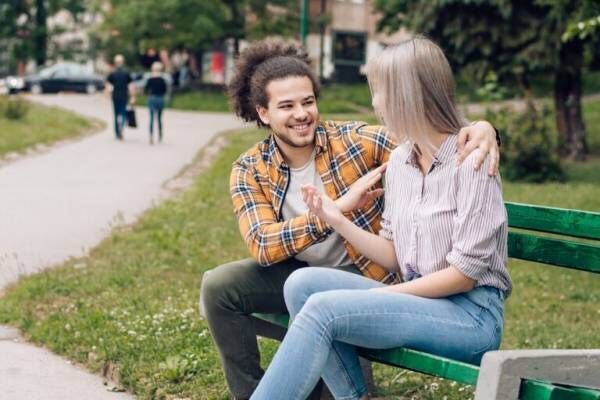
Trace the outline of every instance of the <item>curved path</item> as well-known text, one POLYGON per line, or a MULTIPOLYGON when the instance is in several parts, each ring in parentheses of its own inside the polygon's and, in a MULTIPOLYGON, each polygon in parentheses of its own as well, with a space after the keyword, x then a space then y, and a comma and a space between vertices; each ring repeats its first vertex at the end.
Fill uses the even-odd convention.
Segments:
MULTIPOLYGON (((147 132, 148 114, 146 109, 137 108, 138 130, 126 129, 123 142, 114 140, 111 103, 102 95, 89 96, 68 94, 52 96, 31 96, 32 100, 46 104, 59 106, 85 115, 105 120, 108 128, 101 132, 70 143, 58 146, 45 153, 22 158, 0 167, 0 275, 0 292, 20 277, 53 266, 70 258, 83 255, 108 235, 115 224, 130 223, 151 206, 169 194, 163 184, 177 174, 220 131, 242 127, 242 123, 229 114, 197 113, 166 110, 164 114, 165 137, 162 144, 149 146, 147 132)), ((86 373, 47 351, 23 343, 14 330, 0 326, 0 397, 4 400, 40 399, 57 400, 81 398, 102 400, 130 398, 130 395, 108 392, 100 377, 86 373)))

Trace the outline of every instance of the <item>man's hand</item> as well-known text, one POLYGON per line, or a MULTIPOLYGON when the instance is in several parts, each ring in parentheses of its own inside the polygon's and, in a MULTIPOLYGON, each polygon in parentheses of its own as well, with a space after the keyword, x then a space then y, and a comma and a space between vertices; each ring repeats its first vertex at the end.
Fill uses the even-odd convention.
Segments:
POLYGON ((336 200, 335 203, 343 213, 362 208, 369 202, 383 195, 385 191, 382 188, 372 189, 382 178, 387 167, 387 163, 385 163, 364 175, 352 184, 348 192, 336 200))
POLYGON ((321 219, 331 225, 338 223, 344 219, 344 217, 341 211, 337 206, 335 202, 327 196, 320 193, 318 191, 313 185, 303 185, 301 188, 304 202, 308 207, 310 211, 311 211, 321 219))
POLYGON ((490 176, 496 175, 498 171, 500 158, 498 145, 496 141, 496 132, 493 126, 488 121, 478 121, 472 125, 462 128, 458 135, 458 162, 460 163, 471 153, 478 148, 480 151, 475 160, 475 169, 478 170, 487 156, 491 158, 490 166, 488 172, 490 176))

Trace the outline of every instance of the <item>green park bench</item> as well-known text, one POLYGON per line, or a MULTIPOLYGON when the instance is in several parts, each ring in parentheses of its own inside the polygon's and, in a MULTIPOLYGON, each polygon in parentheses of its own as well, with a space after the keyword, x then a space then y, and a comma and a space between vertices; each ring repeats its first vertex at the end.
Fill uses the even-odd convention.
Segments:
MULTIPOLYGON (((546 207, 506 202, 510 230, 508 240, 508 253, 510 258, 532 261, 548 265, 572 269, 592 273, 600 273, 600 213, 546 207), (577 242, 575 238, 586 239, 577 242)), ((359 348, 359 354, 369 360, 459 382, 466 385, 477 386, 481 367, 405 348, 378 350, 359 348)), ((533 399, 556 400, 567 399, 600 400, 600 391, 575 385, 553 383, 542 378, 529 379, 525 376, 519 379, 518 398, 525 400, 533 399)), ((287 327, 288 323, 288 315, 256 314, 258 318, 287 327)), ((595 352, 594 363, 600 360, 599 352, 595 352)), ((482 364, 484 365, 488 354, 501 352, 487 352, 482 364)), ((598 388, 600 382, 595 382, 594 387, 598 388)), ((595 376, 600 375, 597 371, 595 376)))

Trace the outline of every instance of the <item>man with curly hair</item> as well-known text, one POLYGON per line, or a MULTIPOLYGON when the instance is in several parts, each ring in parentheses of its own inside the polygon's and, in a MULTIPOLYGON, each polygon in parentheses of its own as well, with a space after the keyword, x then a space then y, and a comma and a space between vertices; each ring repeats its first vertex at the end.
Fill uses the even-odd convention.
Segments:
MULTIPOLYGON (((351 185, 360 178, 373 180, 377 187, 363 201, 360 210, 347 213, 355 224, 371 232, 378 232, 383 206, 380 179, 391 151, 396 145, 382 126, 372 126, 356 121, 320 121, 317 105, 319 82, 311 68, 307 53, 297 44, 268 40, 255 43, 240 54, 228 92, 233 109, 240 118, 266 128, 269 134, 267 138, 251 147, 234 162, 230 180, 230 191, 241 234, 253 258, 223 264, 204 274, 200 299, 201 313, 205 316, 219 352, 230 391, 236 400, 249 398, 263 375, 256 335, 281 339, 286 331, 253 317, 252 313, 287 313, 283 295, 285 279, 296 269, 307 266, 332 267, 354 272, 385 283, 396 282, 396 275, 362 256, 338 234, 307 209, 301 195, 301 185, 314 185, 342 204, 351 185)), ((482 121, 461 130, 459 140, 463 146, 463 157, 477 148, 481 151, 476 169, 488 154, 492 157, 491 175, 497 168, 498 150, 495 130, 489 123, 482 121)))

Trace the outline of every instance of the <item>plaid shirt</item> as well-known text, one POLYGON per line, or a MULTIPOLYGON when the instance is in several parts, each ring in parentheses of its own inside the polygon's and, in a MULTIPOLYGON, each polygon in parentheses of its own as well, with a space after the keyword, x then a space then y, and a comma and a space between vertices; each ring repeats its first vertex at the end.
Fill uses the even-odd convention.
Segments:
MULTIPOLYGON (((324 240, 332 231, 331 227, 311 212, 288 220, 283 219, 281 212, 289 181, 290 170, 271 135, 243 154, 234 162, 230 180, 230 191, 241 234, 253 257, 262 265, 267 266, 292 257, 313 244, 324 240)), ((315 139, 315 164, 328 196, 335 200, 347 192, 352 183, 372 169, 386 162, 396 145, 382 126, 369 126, 362 122, 321 121, 316 128, 315 139)), ((379 232, 383 201, 382 197, 369 203, 361 209, 346 214, 357 226, 374 233, 379 232)), ((365 276, 384 282, 395 282, 396 276, 358 253, 348 242, 344 241, 349 256, 365 276)))

